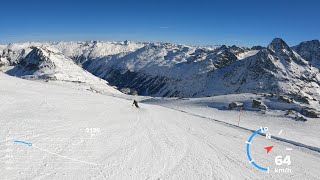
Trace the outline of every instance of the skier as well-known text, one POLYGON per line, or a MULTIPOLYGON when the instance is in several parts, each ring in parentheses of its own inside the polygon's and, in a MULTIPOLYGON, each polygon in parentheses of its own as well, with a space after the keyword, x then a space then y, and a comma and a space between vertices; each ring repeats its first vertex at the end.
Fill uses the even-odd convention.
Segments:
POLYGON ((138 103, 138 101, 134 100, 132 106, 135 105, 136 108, 139 108, 138 103))

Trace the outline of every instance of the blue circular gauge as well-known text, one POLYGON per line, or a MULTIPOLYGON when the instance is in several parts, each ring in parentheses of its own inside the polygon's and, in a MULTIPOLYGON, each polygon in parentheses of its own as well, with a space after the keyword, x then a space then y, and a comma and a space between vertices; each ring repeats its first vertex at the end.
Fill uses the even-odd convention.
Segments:
POLYGON ((260 170, 269 172, 269 167, 263 167, 259 165, 255 162, 254 161, 251 156, 250 153, 250 148, 251 142, 255 135, 259 134, 260 132, 267 131, 268 129, 268 127, 267 127, 262 128, 261 126, 261 128, 255 131, 250 137, 246 143, 247 144, 246 146, 246 150, 247 156, 249 160, 249 164, 250 163, 255 167, 260 170))

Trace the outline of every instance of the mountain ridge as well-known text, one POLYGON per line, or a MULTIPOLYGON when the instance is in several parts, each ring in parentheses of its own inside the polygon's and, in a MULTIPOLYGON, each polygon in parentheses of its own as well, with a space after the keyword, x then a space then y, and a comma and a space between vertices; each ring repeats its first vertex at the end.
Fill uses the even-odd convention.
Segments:
POLYGON ((96 76, 106 80, 111 84, 120 88, 130 88, 142 95, 177 97, 196 97, 211 96, 232 93, 244 93, 248 92, 259 93, 272 93, 289 95, 294 97, 300 95, 312 99, 320 100, 318 89, 319 85, 319 67, 316 63, 319 61, 316 56, 311 59, 306 59, 315 52, 319 52, 316 40, 312 41, 310 45, 309 40, 299 45, 290 48, 282 38, 276 38, 266 47, 257 46, 250 48, 224 45, 214 48, 202 48, 169 43, 139 43, 126 41, 124 42, 104 42, 100 41, 78 42, 33 43, 15 44, 11 44, 2 50, 0 66, 17 66, 32 51, 31 46, 37 45, 51 48, 56 50, 62 55, 74 61, 75 63, 96 76), (312 45, 316 48, 307 48, 312 45), (304 49, 303 53, 298 49, 304 49))
POLYGON ((61 81, 75 83, 87 87, 91 90, 102 92, 104 91, 112 93, 118 93, 117 90, 109 86, 107 82, 96 77, 79 66, 71 59, 55 49, 49 47, 39 46, 33 46, 29 47, 31 50, 25 57, 21 58, 17 64, 5 72, 12 76, 16 76, 21 77, 27 79, 42 79, 46 81, 61 81))

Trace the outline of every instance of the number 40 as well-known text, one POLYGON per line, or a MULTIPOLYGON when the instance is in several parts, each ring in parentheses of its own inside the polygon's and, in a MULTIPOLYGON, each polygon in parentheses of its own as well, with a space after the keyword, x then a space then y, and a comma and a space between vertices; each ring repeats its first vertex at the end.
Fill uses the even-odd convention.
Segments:
POLYGON ((278 165, 286 164, 289 165, 291 164, 290 156, 288 155, 283 158, 285 159, 282 159, 282 156, 276 156, 275 159, 275 164, 278 165))

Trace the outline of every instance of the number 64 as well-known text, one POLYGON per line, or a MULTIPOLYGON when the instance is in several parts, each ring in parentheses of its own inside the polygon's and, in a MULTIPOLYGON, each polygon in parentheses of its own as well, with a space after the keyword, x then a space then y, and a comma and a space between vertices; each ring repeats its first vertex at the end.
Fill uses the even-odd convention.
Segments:
POLYGON ((275 159, 275 164, 278 165, 286 164, 289 165, 291 164, 290 156, 288 155, 283 158, 285 159, 282 159, 282 156, 276 156, 275 159))

